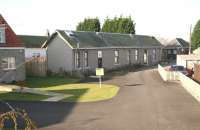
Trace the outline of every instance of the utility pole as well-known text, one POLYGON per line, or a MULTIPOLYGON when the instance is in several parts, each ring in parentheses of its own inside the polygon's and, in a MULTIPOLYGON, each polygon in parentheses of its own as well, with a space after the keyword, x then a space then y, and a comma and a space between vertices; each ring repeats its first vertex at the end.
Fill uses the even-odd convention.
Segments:
POLYGON ((192 38, 192 23, 190 26, 190 32, 189 45, 189 56, 191 54, 191 50, 192 42, 191 36, 192 38))

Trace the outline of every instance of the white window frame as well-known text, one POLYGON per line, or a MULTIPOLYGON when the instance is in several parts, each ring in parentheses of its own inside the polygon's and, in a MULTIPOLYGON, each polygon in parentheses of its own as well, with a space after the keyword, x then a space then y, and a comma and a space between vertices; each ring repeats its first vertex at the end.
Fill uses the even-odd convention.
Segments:
POLYGON ((138 49, 135 49, 135 61, 138 61, 138 49))
POLYGON ((173 54, 177 54, 177 50, 174 49, 173 52, 173 54))
POLYGON ((86 51, 84 51, 84 66, 87 67, 88 67, 88 52, 86 51))
POLYGON ((144 64, 148 64, 148 51, 149 50, 145 49, 144 48, 143 59, 144 64), (145 52, 146 50, 146 54, 145 52))
POLYGON ((154 62, 156 59, 156 49, 153 49, 153 58, 152 58, 154 62))
POLYGON ((5 33, 5 28, 4 23, 2 26, 0 23, 0 44, 7 42, 4 40, 6 40, 5 33))
POLYGON ((167 50, 167 54, 171 54, 171 50, 169 50, 171 49, 167 50))
POLYGON ((102 51, 100 50, 96 53, 98 53, 97 56, 98 58, 102 58, 102 51))
POLYGON ((33 54, 32 52, 32 57, 35 58, 36 58, 40 57, 40 53, 38 52, 36 53, 35 51, 33 54))
POLYGON ((75 52, 75 68, 80 68, 80 52, 78 51, 79 52, 75 52))
POLYGON ((130 62, 131 51, 129 49, 127 52, 127 60, 129 64, 130 62))
POLYGON ((115 50, 114 53, 114 64, 119 64, 119 50, 115 50))
POLYGON ((3 43, 3 34, 1 30, 0 31, 0 44, 3 43))
POLYGON ((6 58, 2 58, 1 65, 2 69, 5 70, 11 70, 16 69, 16 61, 15 57, 4 57, 6 58))

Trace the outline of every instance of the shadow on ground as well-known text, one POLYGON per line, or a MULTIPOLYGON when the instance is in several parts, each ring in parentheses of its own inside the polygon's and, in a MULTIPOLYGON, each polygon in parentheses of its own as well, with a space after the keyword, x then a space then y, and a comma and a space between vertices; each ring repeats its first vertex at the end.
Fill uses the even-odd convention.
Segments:
MULTIPOLYGON (((26 111, 30 117, 36 124, 38 128, 39 128, 45 127, 57 124, 62 122, 69 116, 76 105, 78 103, 74 102, 48 102, 36 101, 32 102, 18 101, 8 101, 9 104, 14 108, 18 108, 26 110, 26 111)), ((75 96, 71 97, 70 97, 69 101, 74 101, 79 99, 83 94, 87 92, 87 89, 81 89, 75 96)), ((10 111, 10 108, 4 103, 0 103, 0 114, 10 111)), ((24 121, 20 119, 18 119, 18 122, 19 128, 24 128, 24 121)), ((13 123, 7 121, 5 127, 8 128, 13 128, 13 123)), ((69 93, 76 93, 75 90, 70 90, 69 93)))

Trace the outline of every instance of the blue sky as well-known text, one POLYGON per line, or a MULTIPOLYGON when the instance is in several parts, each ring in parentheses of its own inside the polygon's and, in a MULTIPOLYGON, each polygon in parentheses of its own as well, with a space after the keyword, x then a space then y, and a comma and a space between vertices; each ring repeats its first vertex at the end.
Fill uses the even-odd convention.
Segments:
POLYGON ((83 20, 86 17, 99 17, 102 23, 107 16, 112 17, 123 15, 132 17, 136 23, 136 34, 151 35, 170 38, 177 37, 181 37, 187 40, 189 39, 189 34, 190 24, 195 25, 200 18, 200 0, 0 0, 0 12, 11 26, 17 34, 42 35, 46 35, 46 29, 49 29, 51 33, 56 29, 61 29, 74 30, 79 21, 83 20))

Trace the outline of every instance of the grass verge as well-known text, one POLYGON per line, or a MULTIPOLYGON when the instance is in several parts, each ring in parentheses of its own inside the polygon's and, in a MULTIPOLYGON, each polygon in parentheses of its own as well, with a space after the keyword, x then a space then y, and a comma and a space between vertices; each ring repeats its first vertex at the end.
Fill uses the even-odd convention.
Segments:
POLYGON ((80 79, 67 78, 67 77, 50 76, 48 77, 27 77, 27 78, 25 82, 17 83, 17 85, 28 87, 33 88, 40 88, 51 87, 65 84, 69 84, 78 82, 80 79))
POLYGON ((28 93, 11 92, 6 93, 8 92, 4 93, 0 93, 0 99, 3 100, 8 100, 23 101, 38 101, 43 100, 47 98, 49 98, 49 96, 43 95, 34 94, 28 93))
POLYGON ((57 86, 44 88, 40 88, 40 90, 44 90, 51 91, 68 94, 72 94, 73 96, 67 98, 62 101, 71 102, 87 102, 98 101, 110 99, 114 97, 117 93, 119 91, 119 87, 112 85, 102 84, 102 86, 100 89, 99 84, 89 84, 83 83, 85 84, 72 84, 57 86))

